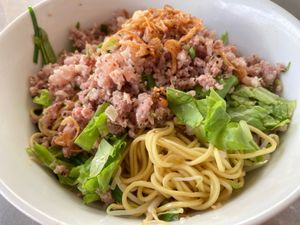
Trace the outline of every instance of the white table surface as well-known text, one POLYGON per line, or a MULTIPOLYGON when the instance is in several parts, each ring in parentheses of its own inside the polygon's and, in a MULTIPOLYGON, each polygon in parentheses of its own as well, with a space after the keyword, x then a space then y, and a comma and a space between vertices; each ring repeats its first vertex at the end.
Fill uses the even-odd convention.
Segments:
MULTIPOLYGON (((34 5, 42 0, 0 0, 0 31, 11 21, 17 16, 24 11, 29 4, 34 5)), ((0 225, 38 225, 38 224, 18 210, 8 202, 0 195, 0 225)), ((300 225, 300 199, 273 218, 261 225, 300 225)), ((284 7, 300 19, 300 0, 272 0, 280 5, 284 7)))

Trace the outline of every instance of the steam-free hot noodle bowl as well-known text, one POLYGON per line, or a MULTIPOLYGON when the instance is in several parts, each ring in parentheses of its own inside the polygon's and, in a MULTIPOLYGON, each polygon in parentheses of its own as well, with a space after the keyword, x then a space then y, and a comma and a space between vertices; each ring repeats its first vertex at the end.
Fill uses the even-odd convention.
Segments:
POLYGON ((178 219, 191 211, 205 210, 222 206, 235 190, 244 187, 246 173, 267 163, 280 142, 279 135, 288 128, 295 106, 295 102, 280 97, 283 88, 279 76, 289 69, 281 64, 273 65, 255 55, 247 57, 240 56, 235 45, 228 43, 229 35, 225 32, 220 39, 205 27, 202 21, 184 12, 166 6, 161 9, 150 9, 135 12, 130 18, 125 10, 116 12, 112 20, 86 30, 81 28, 79 22, 69 32, 73 50, 66 50, 57 57, 54 53, 45 31, 39 27, 33 10, 29 8, 35 30, 34 39, 34 62, 37 62, 40 54, 44 65, 38 73, 30 77, 30 92, 34 105, 30 113, 33 123, 37 125, 37 132, 32 135, 28 152, 35 159, 48 168, 56 175, 60 183, 70 187, 81 195, 85 204, 101 201, 106 205, 108 214, 118 216, 145 216, 144 224, 155 220, 161 223, 178 219))

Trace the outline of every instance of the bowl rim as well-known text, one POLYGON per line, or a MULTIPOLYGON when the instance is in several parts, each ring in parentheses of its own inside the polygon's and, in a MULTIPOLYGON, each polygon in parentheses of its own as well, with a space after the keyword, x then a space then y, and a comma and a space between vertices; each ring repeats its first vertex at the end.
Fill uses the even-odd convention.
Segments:
MULTIPOLYGON (((33 205, 23 199, 19 196, 9 187, 5 183, 0 176, 0 194, 11 204, 24 214, 33 220, 39 223, 44 224, 53 224, 70 225, 53 217, 48 215, 44 212, 40 210, 33 205)), ((259 213, 254 215, 246 220, 240 221, 234 225, 249 225, 260 224, 266 221, 277 214, 283 210, 295 201, 300 197, 300 181, 298 187, 291 192, 284 198, 279 201, 271 207, 264 210, 259 213)), ((294 16, 289 12, 280 6, 270 0, 253 0, 247 3, 253 6, 257 3, 263 4, 271 8, 280 16, 284 18, 289 21, 292 26, 300 33, 300 21, 294 16)), ((0 41, 17 23, 23 19, 28 16, 27 9, 10 22, 0 33, 0 41)), ((60 0, 40 0, 42 1, 32 6, 35 10, 45 7, 52 2, 58 1, 60 0)))

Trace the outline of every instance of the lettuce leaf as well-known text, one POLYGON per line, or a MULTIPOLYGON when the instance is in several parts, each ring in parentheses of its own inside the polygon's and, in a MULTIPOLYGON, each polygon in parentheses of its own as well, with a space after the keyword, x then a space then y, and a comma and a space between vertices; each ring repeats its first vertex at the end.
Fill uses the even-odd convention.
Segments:
POLYGON ((52 153, 44 146, 40 144, 36 143, 34 143, 33 146, 27 149, 28 154, 34 157, 43 165, 51 169, 55 166, 56 158, 53 153, 52 153))
POLYGON ((51 105, 52 103, 52 99, 48 90, 46 89, 42 89, 39 93, 39 95, 34 97, 32 101, 33 101, 33 103, 40 105, 43 107, 47 107, 51 105))
POLYGON ((218 148, 229 151, 254 151, 259 148, 255 143, 247 124, 245 121, 236 122, 232 121, 230 116, 226 110, 226 102, 217 92, 212 89, 211 88, 210 93, 205 99, 197 100, 191 96, 183 92, 168 88, 167 91, 167 98, 171 109, 178 119, 188 126, 193 128, 194 133, 199 140, 211 143, 218 148))
POLYGON ((257 88, 245 86, 239 86, 235 92, 229 97, 229 106, 227 110, 233 121, 237 121, 244 120, 249 124, 258 128, 264 131, 269 131, 289 124, 296 106, 296 101, 287 100, 271 92, 264 88, 260 87, 257 88))
POLYGON ((207 115, 204 121, 204 128, 208 141, 218 148, 230 151, 252 151, 258 149, 258 147, 253 140, 251 133, 245 121, 235 122, 231 122, 231 119, 229 115, 226 111, 226 103, 223 98, 217 94, 213 89, 210 94, 206 99, 207 103, 207 115))
POLYGON ((122 158, 122 154, 127 144, 125 140, 126 136, 125 135, 120 139, 114 139, 112 146, 111 152, 103 168, 99 174, 98 173, 97 178, 99 185, 99 189, 101 193, 106 193, 109 189, 109 184, 112 177, 117 170, 121 162, 122 158))
MULTIPOLYGON (((218 81, 222 86, 223 84, 223 88, 219 90, 216 89, 215 92, 217 92, 219 96, 221 96, 223 99, 229 93, 232 88, 238 84, 238 78, 234 75, 227 75, 227 77, 224 77, 220 79, 218 79, 218 81)), ((202 99, 205 98, 210 94, 210 90, 207 90, 199 86, 195 86, 196 96, 194 96, 198 99, 202 99)))
POLYGON ((221 96, 222 98, 226 98, 224 97, 229 93, 231 89, 239 83, 238 80, 238 78, 234 75, 230 75, 229 77, 225 78, 223 78, 220 80, 219 81, 220 84, 224 86, 223 87, 221 90, 216 90, 216 91, 220 97, 221 96))
POLYGON ((105 109, 110 105, 107 103, 103 103, 103 104, 99 106, 93 117, 75 140, 74 143, 81 147, 83 149, 87 151, 90 151, 100 134, 106 134, 108 131, 106 126, 107 118, 106 114, 105 113, 105 109))
POLYGON ((110 186, 110 182, 113 176, 120 165, 122 157, 122 154, 125 148, 126 144, 126 135, 121 138, 114 137, 107 139, 102 139, 98 149, 96 155, 80 167, 79 175, 77 180, 78 184, 78 188, 84 196, 84 202, 87 204, 94 201, 99 200, 94 194, 100 195, 107 192, 110 186))
POLYGON ((179 120, 185 124, 186 124, 191 127, 194 128, 198 127, 203 119, 203 117, 201 114, 198 109, 197 103, 195 98, 194 98, 190 95, 184 92, 171 88, 167 88, 167 99, 169 107, 174 113, 179 120))
POLYGON ((70 172, 67 177, 60 174, 57 174, 60 183, 67 185, 73 186, 77 184, 77 179, 79 175, 79 167, 77 167, 70 163, 66 161, 61 159, 61 155, 57 152, 61 152, 61 150, 54 149, 48 148, 40 144, 37 143, 33 143, 35 144, 31 147, 27 149, 28 154, 34 157, 38 160, 40 164, 48 168, 54 172, 56 168, 56 166, 62 165, 66 167, 70 172))
POLYGON ((102 170, 110 155, 113 148, 113 146, 108 143, 105 139, 102 139, 102 140, 99 146, 98 145, 98 150, 95 155, 91 162, 90 171, 89 177, 94 177, 98 175, 101 170, 102 170))

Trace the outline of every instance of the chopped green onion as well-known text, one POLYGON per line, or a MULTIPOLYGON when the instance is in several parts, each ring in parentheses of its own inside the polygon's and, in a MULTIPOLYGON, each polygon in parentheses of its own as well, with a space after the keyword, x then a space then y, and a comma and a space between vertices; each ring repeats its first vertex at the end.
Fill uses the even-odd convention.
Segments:
POLYGON ((108 26, 105 24, 101 24, 100 27, 100 31, 105 34, 108 34, 108 26))
POLYGON ((150 89, 156 86, 155 80, 154 79, 152 75, 150 74, 143 74, 142 77, 142 81, 145 82, 147 89, 150 89))
POLYGON ((224 45, 227 45, 229 42, 229 36, 228 32, 226 32, 222 34, 220 39, 221 39, 224 45))
POLYGON ((184 44, 183 49, 187 51, 189 50, 191 46, 189 45, 185 45, 184 44))
POLYGON ((107 51, 111 50, 114 46, 118 44, 119 40, 115 38, 110 38, 110 39, 102 43, 101 50, 102 51, 107 51))
POLYGON ((75 26, 77 28, 75 29, 80 29, 80 22, 78 21, 75 26))
POLYGON ((243 186, 241 184, 235 181, 230 181, 230 184, 233 189, 239 189, 243 186))
POLYGON ((196 51, 194 47, 190 47, 188 51, 188 53, 192 60, 196 57, 196 51))
POLYGON ((169 222, 179 220, 180 216, 179 218, 179 214, 169 213, 165 213, 167 214, 162 214, 158 216, 159 219, 164 221, 169 222))
POLYGON ((114 200, 118 203, 122 203, 122 197, 123 193, 117 185, 115 188, 115 189, 112 190, 111 193, 114 200))
POLYGON ((289 62, 285 68, 284 72, 288 72, 291 66, 291 62, 289 62))
POLYGON ((38 62, 38 58, 39 52, 40 51, 42 55, 42 62, 45 66, 45 64, 54 63, 57 61, 54 51, 49 41, 47 33, 41 28, 38 25, 36 17, 32 7, 28 7, 29 14, 30 14, 34 30, 34 47, 33 62, 36 63, 38 62))
POLYGON ((97 45, 97 48, 101 49, 103 47, 103 43, 99 43, 101 44, 97 45))

